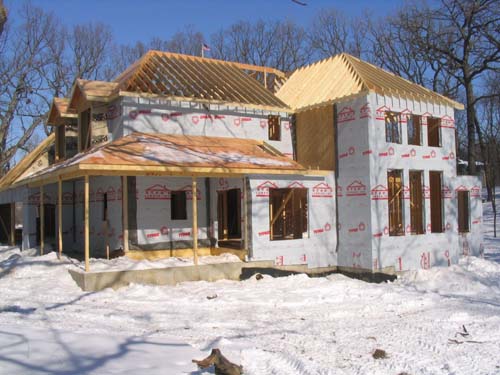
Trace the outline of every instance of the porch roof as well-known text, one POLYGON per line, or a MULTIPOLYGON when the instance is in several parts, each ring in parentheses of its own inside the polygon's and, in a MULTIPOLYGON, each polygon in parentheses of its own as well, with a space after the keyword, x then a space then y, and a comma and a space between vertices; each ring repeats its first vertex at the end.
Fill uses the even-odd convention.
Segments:
POLYGON ((117 140, 94 148, 48 168, 18 183, 21 184, 40 185, 53 182, 60 178, 67 179, 76 178, 86 175, 146 175, 159 176, 163 175, 180 176, 221 176, 259 174, 275 174, 322 175, 329 172, 307 169, 262 141, 255 140, 200 136, 133 133, 117 140))

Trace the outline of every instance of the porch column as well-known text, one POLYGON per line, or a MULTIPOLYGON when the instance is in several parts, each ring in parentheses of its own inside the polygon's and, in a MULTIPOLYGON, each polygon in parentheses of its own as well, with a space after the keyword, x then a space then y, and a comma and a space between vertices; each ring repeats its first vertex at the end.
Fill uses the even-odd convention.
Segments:
POLYGON ((126 176, 122 176, 122 224, 123 250, 126 254, 129 250, 129 234, 128 211, 128 185, 126 176))
POLYGON ((248 235, 248 203, 247 201, 248 197, 247 182, 246 178, 243 178, 243 214, 244 216, 243 221, 244 229, 243 227, 244 235, 243 239, 244 241, 244 249, 247 253, 247 256, 249 256, 248 235))
POLYGON ((193 223, 192 227, 193 237, 193 243, 194 263, 196 265, 198 265, 198 228, 197 205, 197 182, 195 177, 193 175, 192 180, 192 209, 193 223))
POLYGON ((88 272, 90 271, 89 262, 89 176, 85 174, 84 181, 84 245, 85 267, 85 271, 88 272))
POLYGON ((39 222, 40 228, 40 255, 44 255, 44 188, 42 184, 40 187, 40 203, 39 214, 40 224, 39 222))
POLYGON ((11 218, 10 232, 9 245, 11 246, 15 246, 15 202, 12 202, 10 206, 10 220, 11 218))
POLYGON ((59 177, 58 182, 58 253, 59 259, 61 259, 63 245, 62 230, 62 181, 61 177, 59 177))

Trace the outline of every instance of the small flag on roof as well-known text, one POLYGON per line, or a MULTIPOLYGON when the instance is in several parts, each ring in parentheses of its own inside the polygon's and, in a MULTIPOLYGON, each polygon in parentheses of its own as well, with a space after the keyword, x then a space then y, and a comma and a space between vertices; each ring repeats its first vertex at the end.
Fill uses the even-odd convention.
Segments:
POLYGON ((203 43, 202 46, 203 51, 210 51, 210 48, 207 44, 203 43))

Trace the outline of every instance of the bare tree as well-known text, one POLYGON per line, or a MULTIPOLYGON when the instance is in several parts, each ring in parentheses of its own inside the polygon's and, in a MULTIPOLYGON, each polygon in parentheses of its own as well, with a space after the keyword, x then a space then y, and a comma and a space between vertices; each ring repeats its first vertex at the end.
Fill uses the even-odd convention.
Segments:
POLYGON ((44 114, 48 108, 49 94, 43 73, 54 61, 50 46, 54 43, 54 39, 57 34, 57 23, 53 15, 44 13, 41 9, 36 8, 27 3, 21 8, 21 24, 9 31, 2 41, 0 60, 0 169, 2 173, 8 169, 11 162, 18 149, 23 149, 26 143, 35 130, 44 120, 44 114))
POLYGON ((213 57, 221 59, 246 63, 263 66, 269 66, 284 71, 292 70, 309 61, 310 55, 306 31, 301 27, 290 21, 274 21, 268 22, 261 20, 254 23, 243 21, 234 24, 212 35, 211 40, 211 49, 213 57))
POLYGON ((7 20, 7 12, 2 0, 0 0, 0 35, 2 34, 4 26, 7 20))
POLYGON ((363 53, 365 48, 366 36, 366 22, 361 18, 350 18, 336 9, 322 9, 316 16, 308 31, 310 45, 313 52, 320 58, 328 57, 343 52, 348 52, 360 58, 363 53))
POLYGON ((418 56, 427 56, 428 60, 438 65, 432 69, 436 72, 444 71, 459 83, 465 94, 467 122, 467 141, 468 165, 469 173, 475 174, 476 170, 476 135, 479 125, 476 108, 479 101, 490 95, 476 92, 477 84, 487 72, 500 69, 500 3, 496 0, 440 0, 440 4, 436 8, 418 4, 405 9, 405 17, 400 18, 401 28, 410 34, 418 56))

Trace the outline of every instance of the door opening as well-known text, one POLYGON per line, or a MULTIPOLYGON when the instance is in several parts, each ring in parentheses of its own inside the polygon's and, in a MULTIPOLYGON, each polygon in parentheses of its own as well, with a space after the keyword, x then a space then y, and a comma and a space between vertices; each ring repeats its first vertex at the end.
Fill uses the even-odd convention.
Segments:
POLYGON ((241 189, 229 189, 231 190, 218 191, 218 200, 217 204, 218 210, 218 237, 219 241, 239 240, 237 243, 238 249, 241 244, 241 189))

